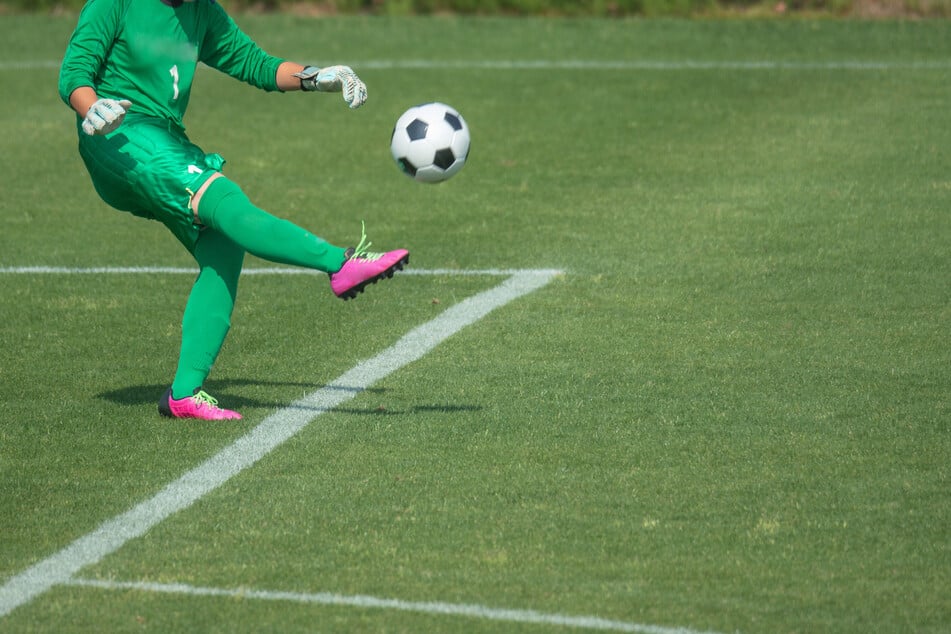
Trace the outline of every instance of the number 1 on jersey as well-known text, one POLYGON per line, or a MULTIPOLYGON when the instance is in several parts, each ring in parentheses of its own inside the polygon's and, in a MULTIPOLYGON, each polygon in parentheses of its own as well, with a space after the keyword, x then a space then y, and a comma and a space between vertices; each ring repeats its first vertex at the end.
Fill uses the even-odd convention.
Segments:
POLYGON ((171 67, 169 72, 172 77, 173 81, 173 101, 177 100, 179 96, 179 72, 176 64, 171 67))

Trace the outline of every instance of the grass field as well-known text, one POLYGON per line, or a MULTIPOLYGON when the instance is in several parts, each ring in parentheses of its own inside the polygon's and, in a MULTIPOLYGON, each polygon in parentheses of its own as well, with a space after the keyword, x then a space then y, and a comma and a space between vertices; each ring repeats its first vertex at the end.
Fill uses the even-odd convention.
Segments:
POLYGON ((182 310, 190 282, 191 261, 163 227, 109 209, 97 200, 76 152, 73 117, 56 96, 57 67, 74 17, 0 18, 0 175, 0 632, 531 632, 600 629, 661 634, 709 632, 951 632, 951 22, 537 20, 239 17, 238 22, 268 50, 302 62, 352 64, 369 85, 369 104, 351 113, 337 96, 263 94, 210 71, 200 72, 187 122, 193 140, 230 160, 225 170, 261 205, 342 244, 354 241, 362 218, 376 246, 407 246, 415 269, 345 304, 333 297, 323 276, 278 274, 245 277, 232 332, 207 388, 246 419, 235 425, 162 420, 154 406, 174 371, 182 310), (471 161, 452 182, 420 186, 399 174, 387 151, 391 125, 408 105, 438 99, 458 107, 473 129, 471 161), (168 508, 137 534, 127 512, 161 496, 164 489, 269 421, 281 427, 302 414, 309 421, 251 465, 213 470, 223 481, 197 478, 195 501, 168 508), (472 321, 366 385, 348 383, 358 363, 409 346, 403 336, 456 310, 472 321), (509 279, 490 271, 562 270, 535 290, 514 294, 485 315, 470 308, 509 279), (336 392, 347 397, 309 410, 297 400, 336 392))

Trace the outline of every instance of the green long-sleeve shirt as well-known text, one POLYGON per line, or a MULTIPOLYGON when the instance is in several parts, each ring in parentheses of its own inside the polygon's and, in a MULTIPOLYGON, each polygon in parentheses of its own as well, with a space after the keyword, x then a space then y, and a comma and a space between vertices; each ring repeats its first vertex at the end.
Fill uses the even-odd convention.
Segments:
POLYGON ((278 90, 276 83, 277 68, 284 61, 262 51, 213 0, 197 0, 172 7, 159 0, 89 0, 82 10, 66 51, 60 72, 58 89, 61 97, 67 104, 72 91, 83 86, 93 86, 100 98, 127 99, 134 103, 130 110, 170 120, 180 127, 188 102, 198 60, 251 85, 270 91, 278 90))

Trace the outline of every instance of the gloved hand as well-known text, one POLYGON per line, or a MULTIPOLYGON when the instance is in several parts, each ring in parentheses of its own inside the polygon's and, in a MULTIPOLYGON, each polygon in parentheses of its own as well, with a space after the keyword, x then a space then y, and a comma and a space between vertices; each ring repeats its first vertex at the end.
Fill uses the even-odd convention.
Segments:
POLYGON ((336 92, 342 92, 345 101, 351 109, 360 107, 367 100, 367 90, 365 84, 350 67, 339 65, 326 67, 321 69, 310 65, 294 76, 301 78, 301 89, 307 91, 336 92))
POLYGON ((127 110, 132 104, 128 99, 116 100, 105 98, 96 101, 89 109, 82 123, 82 129, 88 135, 105 135, 119 127, 126 114, 127 110))

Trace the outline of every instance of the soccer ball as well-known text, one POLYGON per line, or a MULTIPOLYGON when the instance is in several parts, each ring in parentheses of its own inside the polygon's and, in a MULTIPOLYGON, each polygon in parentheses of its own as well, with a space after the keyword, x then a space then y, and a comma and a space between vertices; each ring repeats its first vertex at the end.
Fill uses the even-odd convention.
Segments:
POLYGON ((470 134, 468 126, 457 110, 443 103, 435 102, 411 107, 398 119, 393 130, 390 147, 393 158, 404 173, 418 181, 432 183, 444 181, 460 171, 466 162, 470 145, 470 134))

